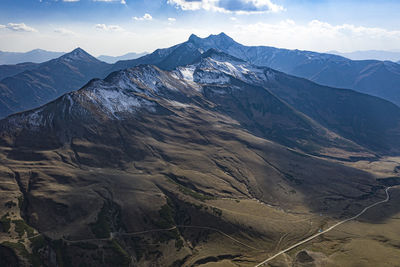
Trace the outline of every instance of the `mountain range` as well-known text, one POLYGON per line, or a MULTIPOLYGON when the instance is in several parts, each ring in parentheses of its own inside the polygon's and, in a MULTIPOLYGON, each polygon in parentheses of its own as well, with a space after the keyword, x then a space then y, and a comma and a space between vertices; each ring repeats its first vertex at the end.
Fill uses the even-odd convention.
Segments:
MULTIPOLYGON (((209 49, 213 48, 235 56, 256 65, 269 67, 286 73, 305 78, 327 86, 351 89, 386 99, 394 103, 399 104, 398 86, 400 82, 400 65, 392 62, 371 60, 355 61, 334 55, 305 51, 281 49, 263 46, 257 47, 244 46, 236 42, 222 32, 221 34, 202 38, 193 35, 185 42, 166 49, 158 49, 152 53, 132 60, 122 60, 110 65, 95 59, 81 49, 79 49, 89 60, 85 63, 87 67, 78 70, 68 67, 69 79, 74 80, 72 84, 61 82, 57 77, 65 63, 63 57, 39 64, 33 63, 25 63, 14 65, 0 65, 0 100, 3 104, 0 110, 0 117, 4 117, 10 114, 28 109, 37 107, 46 103, 65 93, 82 86, 92 78, 97 77, 102 78, 107 76, 111 72, 144 64, 153 64, 162 69, 169 70, 191 63, 209 49), (60 69, 51 67, 51 72, 47 66, 60 62, 60 69), (42 88, 46 88, 50 94, 40 95, 42 88), (26 92, 29 98, 22 100, 26 92)), ((75 64, 82 64, 82 58, 75 64)))
POLYGON ((104 73, 110 66, 106 63, 98 60, 87 53, 79 48, 58 58, 39 64, 29 64, 7 65, 0 67, 0 70, 5 70, 16 75, 3 78, 0 82, 0 118, 13 113, 34 108, 44 104, 66 93, 77 89, 82 86, 94 77, 103 77, 104 73))
POLYGON ((96 58, 107 63, 113 64, 114 63, 121 60, 129 60, 139 58, 149 53, 145 52, 141 53, 137 53, 131 52, 133 53, 128 53, 121 56, 113 56, 101 55, 96 58))
MULTIPOLYGON (((210 49, 199 54, 191 63, 167 71, 153 65, 141 65, 109 74, 105 79, 93 79, 80 89, 72 91, 41 107, 12 115, 0 121, 1 205, 8 213, 2 212, 0 240, 10 236, 16 240, 20 231, 25 243, 1 243, 15 249, 18 260, 25 264, 72 266, 86 265, 129 266, 196 266, 210 263, 239 262, 245 266, 252 266, 266 254, 254 247, 261 247, 273 252, 278 244, 303 238, 325 226, 327 221, 355 214, 361 207, 375 202, 383 196, 383 187, 370 173, 342 164, 347 161, 375 159, 380 156, 398 154, 400 149, 400 108, 386 100, 353 91, 324 86, 265 67, 256 66, 215 49, 210 49), (292 232, 289 241, 282 241, 282 233, 292 232), (297 225, 297 221, 308 222, 297 225)), ((83 58, 97 62, 81 51, 77 50, 64 58, 67 64, 83 58)), ((320 257, 329 258, 329 254, 322 253, 320 257)))
MULTIPOLYGON (((0 65, 12 65, 24 63, 24 64, 29 63, 41 63, 60 57, 66 53, 64 52, 58 52, 48 51, 41 49, 36 49, 26 52, 10 52, 0 51, 0 65)), ((96 58, 102 61, 112 64, 120 60, 126 60, 135 59, 144 56, 148 52, 138 53, 131 52, 120 56, 115 56, 101 55, 96 58)))
POLYGON ((335 55, 306 51, 282 49, 265 46, 245 46, 238 43, 224 33, 217 35, 211 35, 206 38, 200 38, 195 35, 191 35, 188 41, 165 49, 158 49, 152 53, 143 57, 137 59, 125 61, 121 61, 114 64, 111 70, 116 70, 123 69, 143 64, 153 64, 159 67, 167 70, 174 69, 176 66, 188 64, 205 51, 211 48, 214 48, 259 66, 266 66, 286 73, 305 78, 320 84, 334 87, 352 89, 361 92, 381 97, 394 103, 400 106, 400 94, 398 94, 400 79, 400 65, 389 61, 367 60, 356 61, 335 55))
POLYGON ((63 52, 56 52, 48 51, 40 49, 36 49, 31 51, 25 52, 8 52, 0 51, 0 64, 16 64, 29 62, 34 63, 41 63, 61 56, 65 53, 63 52))

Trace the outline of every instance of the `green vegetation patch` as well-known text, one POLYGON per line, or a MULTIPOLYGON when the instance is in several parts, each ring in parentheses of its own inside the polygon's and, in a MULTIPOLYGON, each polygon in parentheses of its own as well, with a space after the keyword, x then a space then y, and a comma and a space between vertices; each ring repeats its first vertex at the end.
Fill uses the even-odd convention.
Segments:
POLYGON ((212 209, 213 213, 219 217, 222 216, 222 210, 214 207, 212 207, 212 209))
POLYGON ((15 230, 18 234, 20 238, 24 235, 25 231, 26 232, 28 237, 32 237, 34 234, 34 229, 25 223, 25 221, 21 220, 14 220, 12 221, 15 225, 15 230))
POLYGON ((130 262, 130 257, 129 255, 121 246, 116 240, 112 240, 111 243, 111 248, 113 252, 113 256, 109 257, 108 256, 105 260, 107 265, 110 266, 129 266, 130 262))
POLYGON ((177 185, 178 186, 178 190, 184 194, 192 197, 198 200, 202 201, 215 199, 214 197, 202 194, 202 193, 194 191, 194 190, 188 188, 177 182, 173 179, 170 177, 168 177, 168 181, 169 181, 172 183, 177 185))
POLYGON ((110 236, 111 228, 111 224, 110 219, 108 215, 108 209, 106 204, 105 203, 97 216, 97 220, 96 222, 89 225, 94 235, 98 238, 107 238, 110 236))
POLYGON ((98 249, 98 245, 84 242, 80 242, 78 243, 74 243, 70 245, 72 246, 79 247, 79 248, 87 250, 94 250, 98 249))
POLYGON ((164 205, 163 205, 159 211, 159 213, 160 219, 155 222, 156 225, 161 229, 165 229, 173 227, 175 224, 174 218, 175 212, 171 207, 170 205, 166 204, 164 205))
POLYGON ((209 196, 203 194, 190 189, 181 185, 178 185, 178 187, 179 191, 186 195, 188 195, 196 199, 204 202, 206 200, 210 200, 214 199, 213 197, 209 196))
POLYGON ((21 209, 23 204, 24 198, 22 195, 18 197, 18 205, 19 209, 21 209))
POLYGON ((30 239, 31 243, 32 251, 35 253, 39 251, 39 249, 44 248, 46 246, 46 242, 45 238, 41 235, 39 235, 30 239))
POLYGON ((64 244, 62 240, 55 240, 51 242, 51 245, 56 252, 56 256, 57 264, 59 267, 73 266, 71 258, 68 255, 68 247, 64 244))
POLYGON ((170 240, 176 240, 178 242, 179 239, 180 241, 180 235, 177 229, 171 229, 173 230, 159 232, 159 237, 158 241, 162 243, 166 243, 170 240))
POLYGON ((11 225, 11 220, 8 218, 9 214, 10 213, 7 213, 1 217, 0 220, 0 226, 1 224, 0 230, 1 228, 3 232, 8 233, 10 229, 11 225))
MULTIPOLYGON (((167 204, 163 205, 159 211, 159 220, 155 222, 158 228, 163 229, 168 229, 175 226, 175 222, 174 220, 175 214, 175 210, 171 207, 172 205, 171 201, 167 198, 167 204)), ((159 232, 159 237, 158 241, 164 243, 164 242, 168 242, 170 240, 176 240, 175 246, 179 249, 183 247, 183 243, 180 237, 180 234, 177 228, 169 230, 159 232)))
POLYGON ((40 235, 30 239, 31 243, 32 253, 30 256, 30 261, 34 267, 39 267, 43 266, 43 264, 40 255, 39 250, 45 247, 47 243, 45 239, 42 235, 40 235))
POLYGON ((17 252, 23 257, 27 259, 30 259, 30 255, 28 251, 26 250, 25 246, 21 243, 17 243, 6 241, 2 243, 1 244, 12 249, 17 252))
POLYGON ((178 238, 180 239, 177 239, 175 243, 175 247, 176 247, 178 251, 182 248, 183 248, 184 244, 182 240, 183 239, 178 238))
POLYGON ((32 254, 29 253, 22 242, 15 243, 7 241, 2 243, 2 245, 6 246, 14 250, 15 251, 24 258, 28 260, 32 267, 39 267, 43 266, 40 255, 39 254, 39 249, 43 248, 46 244, 45 240, 42 236, 38 236, 36 237, 31 239, 32 254))
POLYGON ((140 260, 144 254, 146 249, 145 248, 141 243, 143 242, 141 237, 137 237, 133 236, 135 237, 131 237, 131 242, 132 240, 133 247, 135 251, 137 261, 141 261, 140 260))

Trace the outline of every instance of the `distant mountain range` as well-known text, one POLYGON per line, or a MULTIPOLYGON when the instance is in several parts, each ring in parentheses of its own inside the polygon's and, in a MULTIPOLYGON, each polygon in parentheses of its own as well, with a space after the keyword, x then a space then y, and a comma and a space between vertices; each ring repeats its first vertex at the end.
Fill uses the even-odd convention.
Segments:
POLYGON ((7 64, 16 64, 28 62, 37 63, 41 63, 61 56, 65 53, 63 52, 56 52, 48 51, 40 49, 36 49, 28 52, 6 52, 0 51, 0 65, 7 64))
MULTIPOLYGON (((8 65, 24 63, 42 63, 62 56, 66 52, 56 52, 48 51, 40 49, 35 49, 28 52, 8 52, 0 51, 0 65, 8 65)), ((145 52, 141 53, 136 53, 132 52, 121 56, 112 56, 102 55, 96 58, 102 61, 112 64, 120 60, 126 60, 135 59, 143 56, 149 53, 145 52)), ((0 69, 0 75, 2 72, 0 69)))
POLYGON ((149 53, 145 52, 141 53, 137 53, 131 52, 133 53, 128 53, 124 55, 120 56, 112 56, 102 55, 96 58, 98 59, 105 62, 112 64, 118 62, 116 61, 125 60, 129 60, 139 58, 149 53))
POLYGON ((152 53, 137 59, 125 61, 120 61, 114 64, 111 70, 118 70, 136 66, 140 64, 153 64, 163 69, 169 70, 181 65, 189 64, 197 57, 210 48, 214 48, 249 62, 256 65, 269 67, 286 73, 305 78, 323 85, 341 88, 353 89, 357 91, 381 97, 400 105, 400 65, 392 62, 372 60, 355 61, 336 55, 296 50, 290 50, 264 46, 245 46, 238 43, 224 33, 217 35, 211 35, 206 38, 200 38, 195 35, 190 36, 189 40, 185 42, 166 49, 158 49, 152 53))
POLYGON ((1 93, 0 100, 3 104, 0 111, 0 117, 16 112, 39 106, 65 93, 78 88, 86 83, 90 78, 99 77, 105 77, 111 72, 133 67, 143 64, 153 64, 164 70, 169 70, 192 63, 208 49, 216 49, 256 65, 269 67, 286 73, 305 78, 323 85, 341 88, 347 88, 383 98, 400 106, 400 65, 392 62, 372 60, 355 61, 336 55, 305 51, 281 49, 263 46, 254 47, 241 45, 225 34, 211 35, 206 38, 200 38, 195 35, 191 35, 187 42, 164 49, 157 49, 153 53, 131 60, 121 60, 111 65, 97 60, 79 48, 82 53, 86 54, 85 59, 80 59, 80 64, 86 59, 90 58, 86 64, 87 68, 77 70, 68 67, 73 83, 67 83, 62 79, 59 68, 51 69, 45 66, 51 65, 57 62, 66 62, 61 58, 40 64, 28 63, 13 65, 0 65, 0 89, 1 93), (32 92, 32 99, 25 97, 25 92, 32 92), (50 94, 40 92, 45 88, 53 93, 50 94), (20 103, 21 98, 25 98, 24 103, 20 103), (30 74, 35 73, 35 78, 30 74))
POLYGON ((82 86, 94 77, 103 77, 105 71, 109 68, 108 64, 98 60, 79 48, 58 58, 39 64, 21 64, 14 66, 2 66, 2 69, 11 67, 8 72, 19 72, 13 76, 3 78, 0 82, 0 117, 6 116, 12 113, 34 108, 44 104, 68 92, 73 91, 82 86))
POLYGON ((359 51, 349 52, 345 53, 336 51, 330 51, 326 53, 338 55, 348 58, 352 60, 372 60, 389 61, 398 62, 400 59, 400 51, 391 51, 371 50, 367 50, 363 51, 359 51))

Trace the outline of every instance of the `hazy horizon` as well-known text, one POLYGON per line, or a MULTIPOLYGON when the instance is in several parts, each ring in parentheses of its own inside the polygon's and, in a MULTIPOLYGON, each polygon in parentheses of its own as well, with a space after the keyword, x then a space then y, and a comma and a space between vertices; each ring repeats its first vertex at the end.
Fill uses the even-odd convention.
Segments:
MULTIPOLYGON (((39 47, 27 50, 20 51, 8 50, 0 50, 0 52, 11 53, 27 53, 32 52, 38 50, 49 52, 68 53, 72 51, 77 48, 81 48, 90 54, 97 57, 105 56, 110 57, 119 57, 124 56, 130 54, 147 54, 152 52, 155 50, 147 51, 132 51, 124 53, 116 54, 111 54, 101 53, 96 55, 91 53, 90 49, 83 47, 77 46, 68 51, 64 51, 55 49, 44 49, 39 47)), ((366 50, 342 51, 335 49, 327 51, 322 51, 312 50, 314 51, 322 53, 336 54, 344 56, 348 55, 350 59, 357 60, 357 58, 352 58, 350 54, 354 54, 361 53, 359 54, 368 53, 387 53, 400 54, 400 49, 382 50, 370 49, 366 50)), ((205 36, 200 36, 202 39, 210 35, 205 36)), ((290 49, 285 47, 279 47, 277 48, 290 49)), ((385 58, 385 55, 380 56, 385 58)), ((166 47, 159 47, 162 48, 168 48, 166 47)), ((371 59, 375 59, 372 56, 371 59)), ((186 38, 188 39, 190 35, 186 38)))
POLYGON ((400 3, 395 1, 382 1, 378 4, 368 1, 353 0, 349 1, 261 0, 237 0, 233 1, 211 0, 194 1, 170 0, 145 1, 141 0, 53 0, 17 1, 5 0, 0 3, 0 50, 16 52, 29 51, 37 48, 53 51, 70 51, 77 47, 81 47, 95 56, 104 55, 117 56, 132 52, 138 53, 171 46, 186 41, 191 32, 201 37, 224 32, 243 45, 264 45, 282 48, 308 50, 322 52, 334 50, 342 52, 350 52, 362 50, 392 50, 400 48, 400 33, 396 11, 400 9, 400 3))

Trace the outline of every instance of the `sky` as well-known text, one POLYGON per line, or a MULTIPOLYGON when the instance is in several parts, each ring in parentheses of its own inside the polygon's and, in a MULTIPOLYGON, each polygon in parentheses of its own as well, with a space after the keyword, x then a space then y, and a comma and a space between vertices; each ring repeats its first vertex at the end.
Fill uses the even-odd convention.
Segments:
POLYGON ((95 56, 104 55, 118 56, 130 52, 151 52, 156 49, 167 47, 186 41, 192 33, 202 37, 223 32, 245 45, 263 45, 283 48, 307 50, 322 52, 334 50, 342 52, 349 52, 359 50, 387 50, 400 51, 400 1, 396 0, 373 1, 369 0, 0 0, 0 51, 23 52, 38 48, 53 51, 69 52, 79 46, 95 56))

